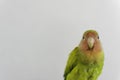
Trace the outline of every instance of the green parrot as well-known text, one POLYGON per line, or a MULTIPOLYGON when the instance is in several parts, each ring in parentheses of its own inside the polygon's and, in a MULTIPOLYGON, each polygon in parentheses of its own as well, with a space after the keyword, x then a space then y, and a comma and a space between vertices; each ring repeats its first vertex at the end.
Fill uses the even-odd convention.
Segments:
POLYGON ((99 75, 101 74, 104 63, 104 54, 100 41, 98 33, 94 30, 88 30, 84 32, 82 39, 79 45, 73 49, 73 50, 70 54, 65 68, 64 75, 64 80, 97 80, 99 75))

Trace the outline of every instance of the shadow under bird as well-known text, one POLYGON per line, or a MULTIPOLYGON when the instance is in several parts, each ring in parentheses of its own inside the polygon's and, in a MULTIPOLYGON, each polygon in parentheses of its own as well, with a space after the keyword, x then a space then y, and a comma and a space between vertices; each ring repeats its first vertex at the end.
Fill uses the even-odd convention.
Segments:
POLYGON ((84 32, 82 39, 79 45, 73 49, 73 51, 69 54, 69 58, 68 58, 64 73, 64 80, 97 80, 102 71, 102 70, 104 63, 104 54, 100 41, 99 36, 97 32, 98 31, 92 30, 86 30, 88 31, 84 32))

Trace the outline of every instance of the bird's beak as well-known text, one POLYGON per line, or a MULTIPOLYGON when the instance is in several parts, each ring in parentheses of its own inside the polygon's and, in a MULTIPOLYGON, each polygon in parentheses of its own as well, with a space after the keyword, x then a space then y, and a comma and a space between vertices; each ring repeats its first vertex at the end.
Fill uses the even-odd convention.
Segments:
POLYGON ((93 37, 89 37, 87 41, 88 45, 90 49, 93 48, 94 44, 95 41, 93 37))

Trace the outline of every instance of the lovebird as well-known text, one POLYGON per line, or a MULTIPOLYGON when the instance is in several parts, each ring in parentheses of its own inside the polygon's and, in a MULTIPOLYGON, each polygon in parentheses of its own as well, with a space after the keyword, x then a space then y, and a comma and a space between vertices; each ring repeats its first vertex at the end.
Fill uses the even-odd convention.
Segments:
POLYGON ((92 30, 88 30, 84 32, 83 35, 83 36, 79 45, 75 47, 69 55, 66 66, 64 72, 64 80, 97 80, 102 71, 104 63, 104 54, 101 44, 98 33, 96 32, 98 31, 92 30))

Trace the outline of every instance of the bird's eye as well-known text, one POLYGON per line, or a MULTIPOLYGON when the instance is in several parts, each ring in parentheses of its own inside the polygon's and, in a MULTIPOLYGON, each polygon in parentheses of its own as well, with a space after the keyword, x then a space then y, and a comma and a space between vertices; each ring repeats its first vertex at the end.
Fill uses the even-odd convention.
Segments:
POLYGON ((99 39, 99 35, 97 38, 99 39))
POLYGON ((85 39, 84 35, 82 39, 84 40, 85 39))

